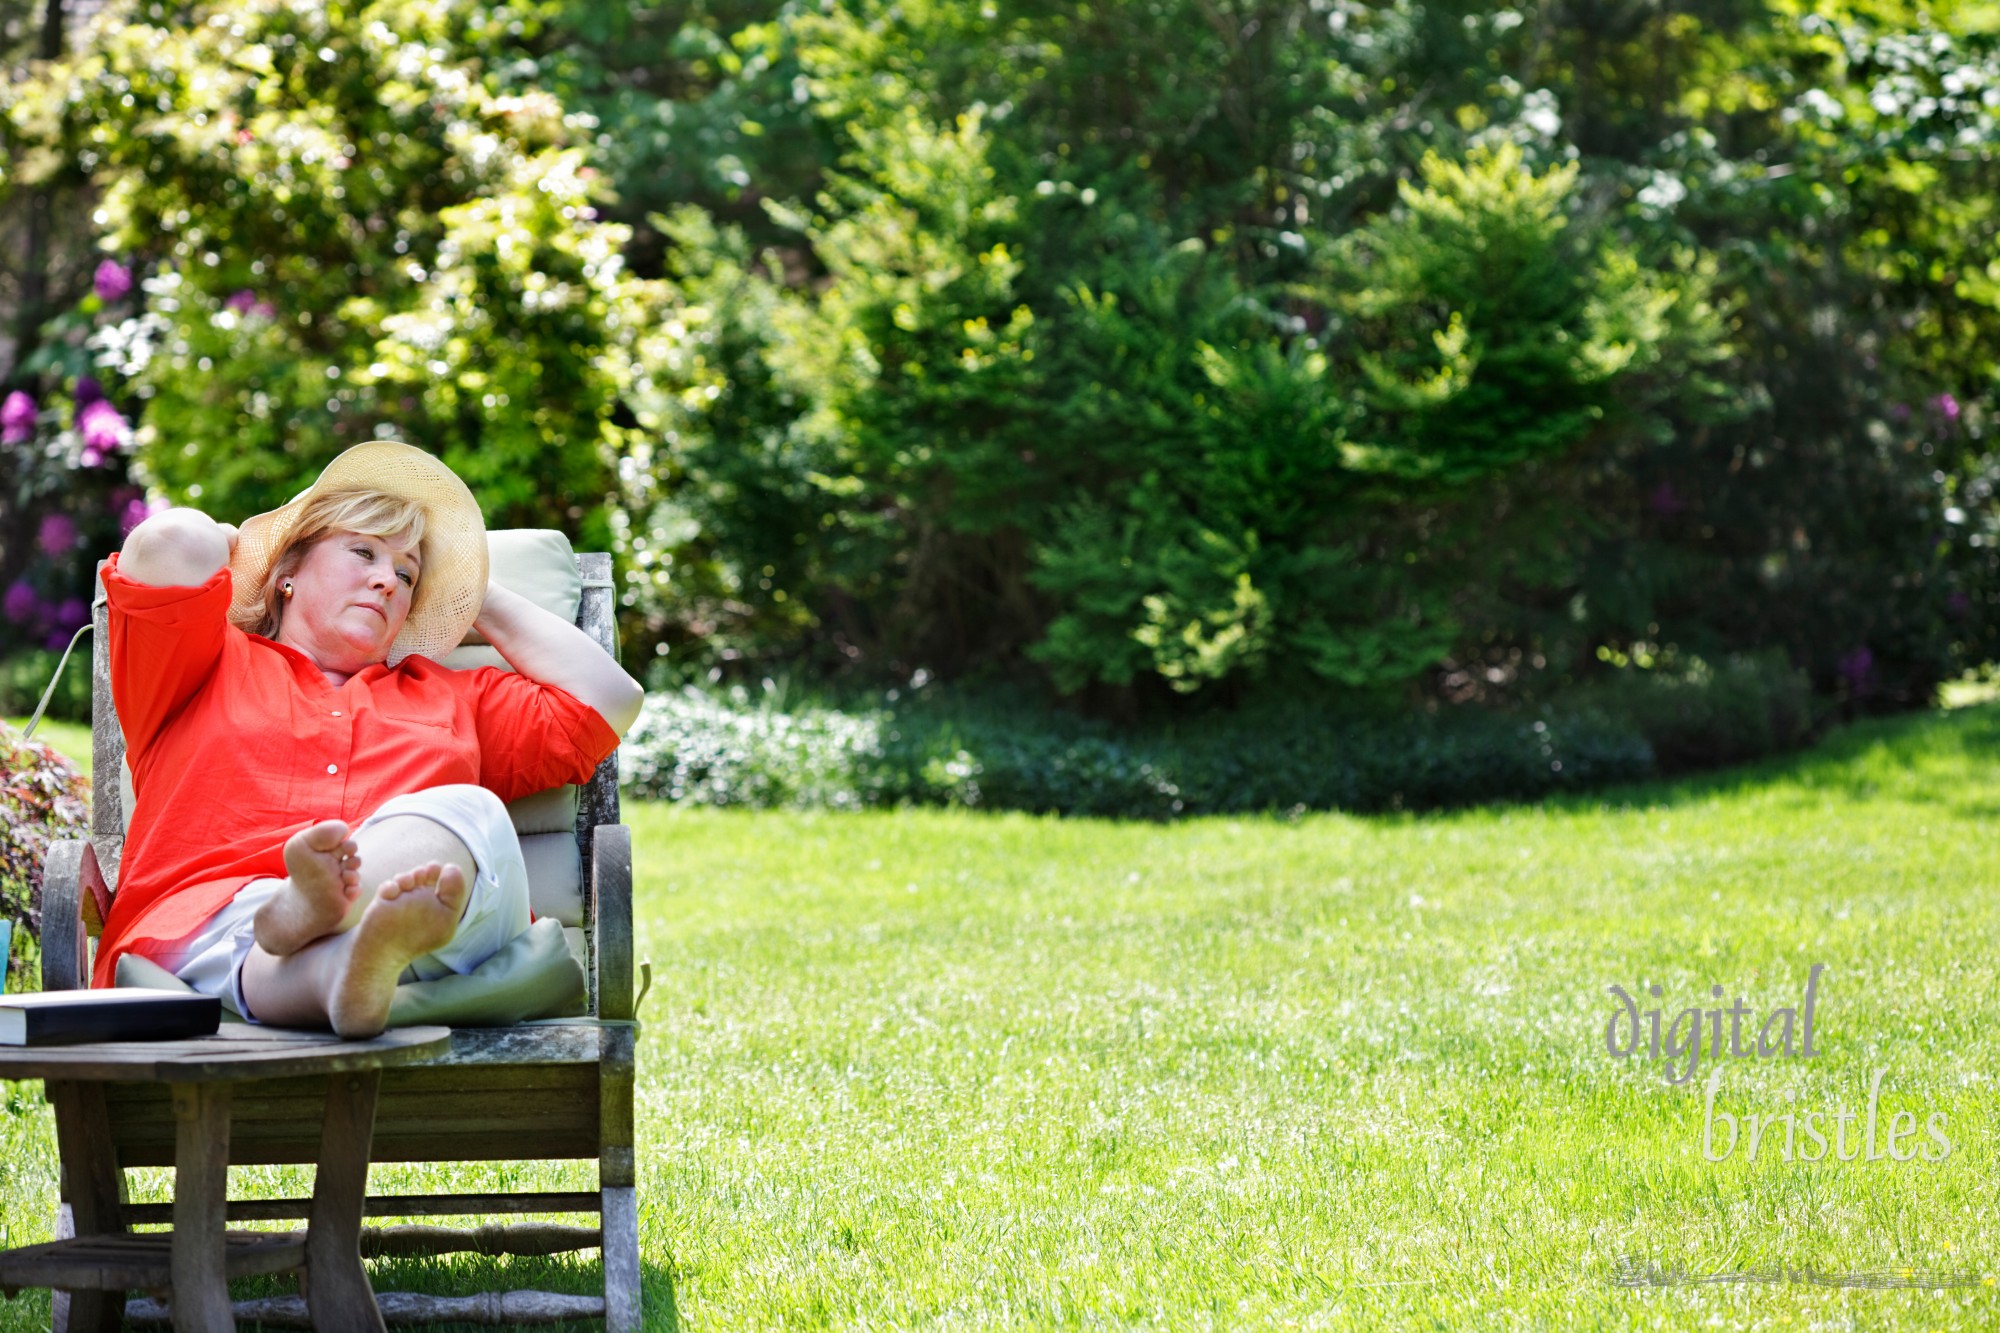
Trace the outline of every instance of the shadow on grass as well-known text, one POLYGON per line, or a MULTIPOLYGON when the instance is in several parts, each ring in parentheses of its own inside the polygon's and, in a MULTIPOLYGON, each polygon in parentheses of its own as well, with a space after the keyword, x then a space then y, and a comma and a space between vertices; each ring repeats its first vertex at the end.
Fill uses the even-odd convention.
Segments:
POLYGON ((1941 712, 1937 711, 1863 720, 1834 729, 1812 748, 1723 770, 1552 797, 1543 802, 1548 808, 1579 811, 1608 809, 1661 810, 1742 798, 1754 794, 1763 802, 1800 807, 1819 804, 1828 798, 1864 799, 1885 797, 1939 805, 1964 818, 2000 816, 2000 809, 1980 771, 2000 759, 2000 703, 1941 712))

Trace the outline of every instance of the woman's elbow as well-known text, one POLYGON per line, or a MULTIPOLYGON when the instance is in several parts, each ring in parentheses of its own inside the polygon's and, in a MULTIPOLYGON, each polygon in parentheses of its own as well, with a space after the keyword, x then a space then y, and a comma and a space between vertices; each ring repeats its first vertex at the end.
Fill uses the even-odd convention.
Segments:
POLYGON ((134 528, 122 545, 118 570, 132 581, 153 586, 199 586, 230 560, 228 537, 220 526, 198 510, 175 508, 149 517, 134 528))
POLYGON ((622 739, 636 722, 644 704, 644 688, 635 680, 626 675, 622 686, 613 696, 598 703, 597 710, 611 729, 622 739))

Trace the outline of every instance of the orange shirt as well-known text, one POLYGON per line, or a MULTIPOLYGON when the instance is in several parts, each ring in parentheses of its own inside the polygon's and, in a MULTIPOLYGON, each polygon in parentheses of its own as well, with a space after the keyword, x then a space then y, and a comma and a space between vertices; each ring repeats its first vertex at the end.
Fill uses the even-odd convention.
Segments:
POLYGON ((112 985, 118 956, 128 951, 151 957, 195 932, 250 879, 284 876, 282 845, 294 832, 326 818, 356 823, 393 796, 443 784, 478 783, 508 801, 557 785, 586 782, 617 744, 617 735, 598 713, 562 689, 491 668, 455 672, 416 656, 394 667, 371 666, 334 688, 305 654, 229 625, 232 582, 226 566, 200 587, 151 587, 124 577, 114 554, 102 575, 109 601, 109 674, 137 794, 113 903, 98 950, 92 985, 112 985))

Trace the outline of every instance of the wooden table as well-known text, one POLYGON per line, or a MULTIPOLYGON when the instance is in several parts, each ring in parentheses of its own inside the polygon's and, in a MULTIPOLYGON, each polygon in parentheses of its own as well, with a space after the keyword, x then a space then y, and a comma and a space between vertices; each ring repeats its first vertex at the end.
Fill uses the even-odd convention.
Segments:
POLYGON ((172 1324, 175 1330, 229 1333, 235 1327, 226 1283, 228 1279, 304 1268, 308 1306, 315 1329, 384 1329, 358 1247, 380 1069, 427 1059, 446 1051, 451 1033, 444 1027, 399 1028, 367 1041, 253 1025, 227 1024, 215 1036, 175 1041, 0 1048, 0 1079, 44 1079, 56 1114, 66 1199, 73 1219, 74 1238, 0 1253, 0 1289, 50 1287, 67 1292, 70 1331, 120 1328, 126 1291, 171 1289, 172 1324), (327 1074, 329 1088, 307 1233, 227 1232, 225 1224, 231 1088, 239 1080, 327 1074), (125 1228, 121 1184, 106 1113, 105 1084, 158 1081, 171 1086, 176 1123, 175 1183, 171 1233, 132 1234, 125 1228))

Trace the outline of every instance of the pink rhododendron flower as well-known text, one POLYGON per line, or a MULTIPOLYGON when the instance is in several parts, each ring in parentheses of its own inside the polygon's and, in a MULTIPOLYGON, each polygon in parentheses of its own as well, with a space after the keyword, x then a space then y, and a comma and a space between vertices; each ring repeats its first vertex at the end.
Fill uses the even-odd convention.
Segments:
POLYGON ((21 443, 32 436, 37 412, 34 400, 25 392, 15 391, 8 394, 0 407, 0 443, 13 444, 21 443))
POLYGON ((93 376, 85 374, 79 377, 76 382, 74 393, 75 404, 79 410, 89 404, 103 399, 105 395, 100 381, 93 376))
POLYGON ((269 319, 275 316, 275 309, 270 303, 261 299, 250 289, 242 289, 231 295, 225 303, 225 308, 248 317, 269 319))
POLYGON ((43 553, 52 557, 60 556, 74 549, 78 531, 75 523, 66 515, 59 513, 50 513, 42 519, 36 541, 43 553))
POLYGON ((124 447, 129 441, 129 428, 123 416, 107 401, 101 399, 82 408, 78 414, 77 425, 87 453, 94 451, 101 455, 124 447))
POLYGON ((1933 399, 1933 405, 1947 423, 1957 423, 1961 413, 1961 406, 1955 396, 1949 393, 1943 393, 1933 399))
POLYGON ((117 302, 129 294, 132 289, 132 279, 130 269, 114 260, 105 260, 97 268, 94 275, 94 288, 100 299, 107 303, 117 302))
POLYGON ((34 617, 39 609, 39 599, 27 582, 19 579, 9 587, 0 606, 0 610, 10 622, 23 623, 34 617))

